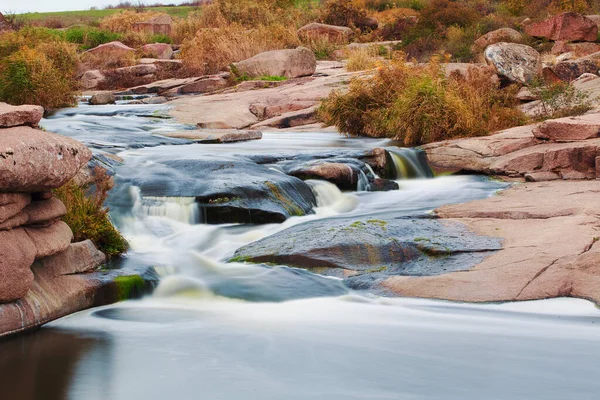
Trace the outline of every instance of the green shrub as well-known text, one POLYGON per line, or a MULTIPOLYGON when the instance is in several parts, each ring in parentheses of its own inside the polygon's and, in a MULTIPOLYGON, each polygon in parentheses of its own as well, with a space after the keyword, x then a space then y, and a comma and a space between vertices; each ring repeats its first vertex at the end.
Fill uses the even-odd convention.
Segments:
POLYGON ((97 168, 95 172, 96 176, 96 187, 93 195, 89 195, 89 187, 83 187, 71 182, 58 189, 54 190, 55 195, 67 206, 67 215, 63 218, 73 232, 75 241, 91 240, 99 250, 103 251, 109 258, 120 255, 128 249, 128 243, 112 223, 108 214, 108 210, 102 206, 110 187, 109 178, 103 170, 97 168))
POLYGON ((48 109, 58 108, 75 104, 76 98, 77 82, 74 77, 78 57, 74 46, 62 40, 58 34, 50 29, 38 28, 27 28, 17 32, 11 32, 0 35, 0 100, 14 105, 25 104, 36 104, 48 109))
POLYGON ((148 43, 161 43, 172 44, 173 42, 171 38, 167 35, 163 34, 157 34, 150 36, 148 40, 148 43))
POLYGON ((401 141, 408 147, 453 138, 485 135, 491 132, 526 123, 526 118, 516 107, 516 87, 499 89, 497 81, 492 80, 492 71, 471 68, 464 77, 458 74, 446 77, 443 67, 435 60, 424 66, 408 65, 403 56, 379 68, 373 77, 353 79, 347 93, 333 92, 321 105, 319 114, 324 123, 336 125, 343 134, 354 136, 386 137, 401 141))
POLYGON ((562 82, 550 84, 546 84, 543 80, 537 80, 531 84, 529 88, 533 95, 540 99, 540 107, 534 118, 538 120, 543 120, 551 118, 560 118, 572 116, 581 115, 592 109, 593 102, 588 93, 580 90, 568 83, 562 82))
POLYGON ((64 37, 67 42, 78 44, 80 45, 80 49, 85 50, 96 47, 102 44, 122 39, 120 34, 96 28, 85 26, 73 26, 64 31, 64 37))
POLYGON ((357 5, 353 0, 329 0, 324 4, 323 17, 323 22, 327 24, 341 26, 355 26, 356 22, 363 20, 367 15, 366 9, 357 5))

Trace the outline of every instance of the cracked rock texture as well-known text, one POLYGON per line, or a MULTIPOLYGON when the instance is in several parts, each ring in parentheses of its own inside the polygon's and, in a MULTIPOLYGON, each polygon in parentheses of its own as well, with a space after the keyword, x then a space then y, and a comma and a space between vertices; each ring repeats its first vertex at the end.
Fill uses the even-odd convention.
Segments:
POLYGON ((390 277, 383 285, 398 295, 475 302, 529 300, 568 296, 589 299, 600 303, 600 213, 597 208, 600 194, 600 181, 585 181, 569 182, 555 181, 549 182, 521 184, 494 197, 464 204, 445 206, 436 211, 439 216, 450 221, 460 222, 479 234, 503 239, 503 249, 487 258, 474 269, 427 277, 390 277))

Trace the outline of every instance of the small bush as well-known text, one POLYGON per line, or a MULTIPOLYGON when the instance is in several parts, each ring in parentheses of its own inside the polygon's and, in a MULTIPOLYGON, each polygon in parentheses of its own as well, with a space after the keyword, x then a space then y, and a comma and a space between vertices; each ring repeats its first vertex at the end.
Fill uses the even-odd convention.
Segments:
POLYGON ((377 57, 379 54, 379 49, 374 47, 368 47, 366 48, 359 48, 351 50, 348 57, 346 68, 349 71, 361 71, 375 68, 377 61, 377 57))
POLYGON ((492 78, 492 71, 471 68, 465 77, 458 75, 446 76, 442 65, 435 60, 424 66, 412 66, 406 63, 405 57, 399 57, 387 65, 380 67, 373 77, 353 79, 347 93, 333 92, 322 104, 319 113, 324 122, 335 125, 344 134, 354 136, 386 137, 401 141, 409 147, 436 141, 460 137, 478 136, 524 123, 527 119, 516 107, 515 95, 518 88, 512 86, 501 90, 492 78))
POLYGON ((84 26, 73 26, 64 31, 64 37, 67 42, 79 44, 81 50, 85 50, 96 47, 102 44, 122 39, 120 34, 101 29, 84 26))
POLYGON ((324 23, 332 25, 354 27, 357 21, 363 20, 367 17, 367 13, 366 9, 352 0, 329 0, 324 4, 323 16, 322 18, 324 23))
POLYGON ((560 118, 572 116, 581 115, 592 109, 593 102, 588 93, 583 91, 579 90, 569 83, 563 82, 547 84, 541 80, 533 82, 530 86, 530 90, 533 95, 540 98, 540 108, 535 117, 538 121, 553 118, 560 118))
POLYGON ((91 240, 99 250, 103 251, 108 257, 114 257, 123 254, 128 248, 127 242, 112 223, 108 214, 108 209, 103 207, 108 191, 111 187, 109 178, 104 171, 96 168, 96 177, 97 181, 94 193, 89 195, 89 188, 79 186, 72 181, 58 189, 54 190, 54 194, 67 206, 67 213, 64 220, 73 232, 75 241, 91 240))
POLYGON ((124 11, 107 16, 100 21, 100 28, 113 32, 122 33, 127 33, 133 31, 133 26, 137 23, 146 21, 156 17, 162 16, 167 14, 149 11, 139 13, 132 10, 124 10, 124 11))
POLYGON ((74 46, 64 41, 55 33, 50 30, 41 28, 26 28, 16 32, 11 32, 0 35, 0 100, 14 105, 25 104, 35 104, 40 105, 47 109, 52 109, 75 104, 75 96, 77 85, 74 75, 78 58, 74 46))

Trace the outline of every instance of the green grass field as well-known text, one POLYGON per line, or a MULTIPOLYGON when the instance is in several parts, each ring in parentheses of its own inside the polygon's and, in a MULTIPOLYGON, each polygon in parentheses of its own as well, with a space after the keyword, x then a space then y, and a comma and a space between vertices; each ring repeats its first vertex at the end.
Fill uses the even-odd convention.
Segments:
MULTIPOLYGON (((122 11, 122 9, 99 9, 97 10, 67 11, 61 12, 30 13, 20 14, 19 17, 28 22, 37 22, 41 23, 44 21, 53 20, 60 21, 65 26, 69 26, 81 23, 89 24, 93 24, 101 19, 105 17, 122 11)), ((192 6, 176 6, 172 7, 148 7, 147 10, 166 13, 176 17, 186 17, 189 13, 198 9, 198 7, 192 6)))

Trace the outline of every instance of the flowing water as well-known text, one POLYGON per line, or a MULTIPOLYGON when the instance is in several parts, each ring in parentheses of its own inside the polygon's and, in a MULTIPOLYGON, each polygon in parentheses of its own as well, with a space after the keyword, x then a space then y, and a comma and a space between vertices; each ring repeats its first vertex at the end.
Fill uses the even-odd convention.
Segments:
POLYGON ((0 378, 3 399, 274 399, 596 399, 600 386, 594 371, 600 351, 599 313, 592 303, 570 298, 534 302, 478 305, 386 297, 350 290, 342 280, 287 267, 224 262, 240 247, 298 224, 331 218, 385 215, 390 212, 410 216, 423 215, 443 204, 463 202, 490 196, 505 185, 474 176, 432 177, 413 150, 396 148, 389 141, 345 138, 326 133, 268 133, 259 141, 220 145, 204 145, 170 142, 156 135, 168 130, 187 129, 163 118, 164 106, 88 106, 66 110, 43 122, 44 128, 80 139, 97 150, 118 153, 125 163, 116 169, 117 182, 129 167, 152 175, 154 165, 167 157, 191 160, 258 158, 299 156, 316 159, 329 153, 361 151, 376 147, 389 148, 400 190, 375 192, 367 191, 369 170, 356 192, 342 192, 333 184, 316 180, 307 181, 316 198, 315 213, 272 224, 206 224, 202 207, 190 196, 145 196, 132 181, 117 187, 109 200, 115 221, 133 247, 121 267, 153 265, 162 278, 154 293, 143 299, 81 312, 51 323, 37 332, 0 343, 0 378))

